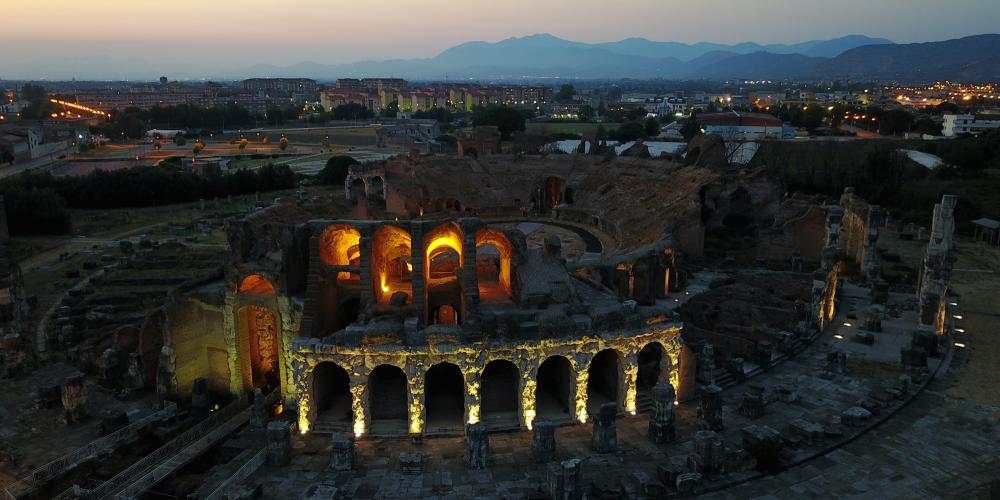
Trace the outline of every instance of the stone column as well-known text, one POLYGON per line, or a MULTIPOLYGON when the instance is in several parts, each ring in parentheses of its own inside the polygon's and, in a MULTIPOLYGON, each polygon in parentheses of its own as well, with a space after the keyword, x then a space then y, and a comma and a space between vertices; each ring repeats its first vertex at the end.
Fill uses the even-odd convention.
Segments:
POLYGON ((359 280, 360 290, 360 305, 361 311, 367 311, 376 301, 374 291, 372 271, 372 229, 366 225, 359 228, 361 233, 361 237, 359 241, 360 265, 360 276, 359 280))
POLYGON ((354 440, 352 435, 348 433, 333 433, 331 440, 331 458, 329 468, 336 471, 348 471, 353 469, 354 461, 354 440))
POLYGON ((463 329, 476 335, 481 335, 480 325, 478 279, 476 268, 476 246, 475 235, 478 225, 469 220, 463 220, 460 225, 463 233, 462 252, 462 267, 461 276, 462 282, 463 304, 462 321, 463 329))
POLYGON ((674 409, 675 393, 674 387, 670 384, 666 382, 659 382, 654 387, 652 391, 652 411, 649 422, 648 431, 650 439, 657 443, 666 443, 675 441, 674 409))
POLYGON ((760 384, 754 383, 749 383, 746 387, 741 403, 738 409, 739 413, 749 418, 754 419, 758 418, 764 414, 764 388, 760 384))
POLYGON ((582 490, 580 486, 580 479, 581 459, 570 459, 559 463, 554 463, 549 465, 547 470, 548 488, 550 496, 555 500, 579 500, 582 496, 582 490))
MULTIPOLYGON (((161 405, 167 401, 175 398, 177 393, 177 381, 175 371, 175 357, 173 349, 168 346, 162 346, 159 357, 159 361, 157 369, 157 392, 158 400, 161 405)), ((231 361, 231 368, 233 364, 239 364, 231 361)), ((240 375, 236 375, 238 381, 240 375)))
POLYGON ((616 419, 617 411, 617 404, 613 403, 606 403, 601 406, 598 414, 594 421, 592 431, 592 446, 593 450, 599 453, 611 453, 617 451, 616 419))
POLYGON ((425 293, 426 289, 425 276, 425 266, 430 264, 425 262, 424 253, 424 230, 423 225, 419 224, 412 224, 410 229, 411 239, 411 262, 412 268, 411 275, 412 305, 421 325, 427 323, 426 318, 426 298, 425 293))
POLYGON ((127 373, 127 388, 134 391, 141 391, 145 386, 143 364, 141 354, 137 352, 129 353, 127 373))
POLYGON ((209 396, 207 390, 207 381, 203 378, 196 378, 193 382, 191 396, 191 412, 194 417, 199 420, 208 416, 210 409, 209 396))
POLYGON ((480 372, 476 369, 463 373, 465 396, 464 394, 465 422, 470 424, 479 423, 481 418, 481 395, 482 389, 480 377, 480 372))
POLYGON ((254 389, 250 420, 250 428, 261 430, 267 427, 269 417, 265 402, 265 397, 260 389, 254 389))
POLYGON ((84 420, 88 415, 88 411, 86 407, 87 401, 87 396, 85 384, 85 380, 83 375, 75 375, 65 379, 61 389, 61 398, 64 411, 64 418, 67 425, 75 424, 84 420))
POLYGON ((536 463, 544 463, 552 461, 555 457, 555 436, 554 432, 555 428, 552 422, 546 419, 536 419, 533 425, 532 446, 532 454, 533 458, 536 463))
POLYGON ((267 463, 276 466, 282 466, 286 465, 290 462, 291 446, 291 435, 289 425, 285 422, 275 421, 268 424, 266 433, 267 439, 267 463))
POLYGON ((713 385, 715 381, 714 375, 715 367, 715 362, 714 347, 709 343, 705 343, 698 355, 697 362, 697 379, 698 383, 706 385, 713 385))
POLYGON ((700 394, 701 398, 699 411, 699 415, 702 420, 702 427, 710 430, 717 431, 723 429, 722 414, 722 389, 712 383, 711 385, 700 387, 700 394))
POLYGON ((490 451, 488 433, 484 424, 480 423, 470 424, 466 426, 466 442, 468 450, 468 462, 469 466, 475 469, 484 469, 489 466, 490 458, 490 451))
POLYGON ((416 365, 408 363, 406 370, 408 384, 408 427, 410 435, 419 435, 423 433, 425 420, 424 393, 424 374, 426 371, 423 366, 416 365))

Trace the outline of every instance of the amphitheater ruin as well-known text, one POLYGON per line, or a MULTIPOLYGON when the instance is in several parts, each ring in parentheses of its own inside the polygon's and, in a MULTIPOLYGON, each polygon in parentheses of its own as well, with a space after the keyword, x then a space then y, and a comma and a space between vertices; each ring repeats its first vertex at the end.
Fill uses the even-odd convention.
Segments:
POLYGON ((935 207, 930 230, 905 222, 847 189, 839 199, 790 193, 763 174, 687 165, 668 160, 580 153, 569 155, 406 155, 351 167, 341 192, 320 195, 304 184, 292 196, 256 204, 246 212, 204 220, 226 236, 226 255, 198 257, 193 244, 142 241, 128 256, 112 258, 49 312, 36 333, 5 336, 0 359, 6 377, 25 376, 29 353, 62 366, 56 381, 34 388, 39 410, 62 415, 68 428, 95 418, 98 397, 128 402, 123 416, 102 418, 103 435, 77 449, 60 450, 46 462, 25 460, 3 489, 8 498, 480 498, 669 498, 703 494, 743 498, 738 490, 799 470, 877 428, 912 401, 938 375, 951 369, 959 310, 949 286, 953 262, 956 196, 947 196, 935 207), (155 285, 164 299, 126 315, 123 301, 155 295, 142 288, 155 285), (197 269, 189 276, 141 277, 140 269, 197 269), (100 457, 120 456, 131 445, 144 451, 101 468, 100 457))

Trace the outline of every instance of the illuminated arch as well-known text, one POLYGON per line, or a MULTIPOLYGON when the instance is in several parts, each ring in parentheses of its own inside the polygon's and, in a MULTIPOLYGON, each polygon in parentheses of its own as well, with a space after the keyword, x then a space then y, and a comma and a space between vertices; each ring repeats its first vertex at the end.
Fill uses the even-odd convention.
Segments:
POLYGON ((429 315, 427 320, 433 320, 435 312, 443 305, 448 305, 456 311, 458 323, 461 323, 464 312, 462 298, 462 282, 454 272, 433 272, 440 269, 442 265, 447 269, 451 269, 451 264, 455 264, 459 270, 464 267, 463 242, 463 233, 457 224, 453 222, 445 222, 427 233, 424 238, 424 260, 423 273, 425 280, 425 301, 429 315), (457 262, 449 262, 449 253, 457 258, 457 262))
POLYGON ((594 355, 587 370, 587 407, 589 415, 597 415, 599 408, 605 403, 614 402, 620 410, 624 402, 623 399, 625 386, 622 355, 616 349, 605 349, 594 355))
POLYGON ((252 274, 243 279, 238 288, 239 293, 246 294, 269 295, 276 295, 276 290, 272 283, 264 277, 258 274, 252 274))
POLYGON ((412 282, 410 276, 412 271, 411 256, 412 239, 410 233, 399 227, 391 225, 383 225, 375 232, 372 248, 372 271, 373 287, 378 304, 388 303, 392 293, 399 291, 407 293, 408 297, 407 303, 412 303, 412 282))
MULTIPOLYGON (((499 273, 498 278, 500 289, 509 296, 512 294, 511 281, 511 260, 513 252, 513 247, 507 236, 501 231, 491 228, 485 227, 476 232, 476 242, 477 254, 480 247, 490 246, 495 247, 499 254, 499 273)), ((480 294, 485 300, 492 295, 485 289, 489 287, 489 282, 482 279, 479 280, 480 294)))
POLYGON ((348 224, 334 224, 327 227, 323 232, 320 238, 320 256, 323 263, 327 265, 344 266, 356 266, 360 264, 360 234, 358 230, 348 224))

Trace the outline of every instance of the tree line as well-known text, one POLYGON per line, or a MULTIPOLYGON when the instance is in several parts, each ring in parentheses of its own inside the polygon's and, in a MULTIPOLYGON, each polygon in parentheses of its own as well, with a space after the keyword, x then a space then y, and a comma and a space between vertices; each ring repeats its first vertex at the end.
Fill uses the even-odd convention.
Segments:
POLYGON ((256 170, 244 170, 223 174, 198 175, 175 164, 168 162, 157 166, 136 167, 111 171, 98 170, 86 175, 56 177, 48 173, 23 172, 0 180, 0 192, 4 197, 9 229, 12 235, 65 234, 70 230, 70 217, 68 209, 107 209, 156 206, 255 193, 293 188, 296 184, 296 174, 286 165, 268 165, 256 170))

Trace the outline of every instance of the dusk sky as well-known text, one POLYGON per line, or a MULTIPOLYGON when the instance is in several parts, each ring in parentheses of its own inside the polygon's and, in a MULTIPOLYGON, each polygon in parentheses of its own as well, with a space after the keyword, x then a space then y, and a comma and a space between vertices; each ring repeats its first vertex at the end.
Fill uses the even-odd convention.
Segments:
POLYGON ((587 42, 610 41, 636 36, 654 40, 690 42, 793 42, 858 33, 902 42, 931 41, 999 31, 1000 1, 994 0, 754 0, 677 1, 667 0, 508 0, 504 1, 404 0, 355 1, 301 0, 278 2, 271 0, 173 0, 165 3, 145 0, 16 0, 5 2, 4 28, 0 32, 0 77, 4 64, 51 57, 103 56, 151 60, 165 66, 196 71, 261 63, 286 65, 304 61, 335 63, 371 59, 429 57, 454 44, 472 40, 496 41, 504 38, 547 32, 563 38, 587 42))

